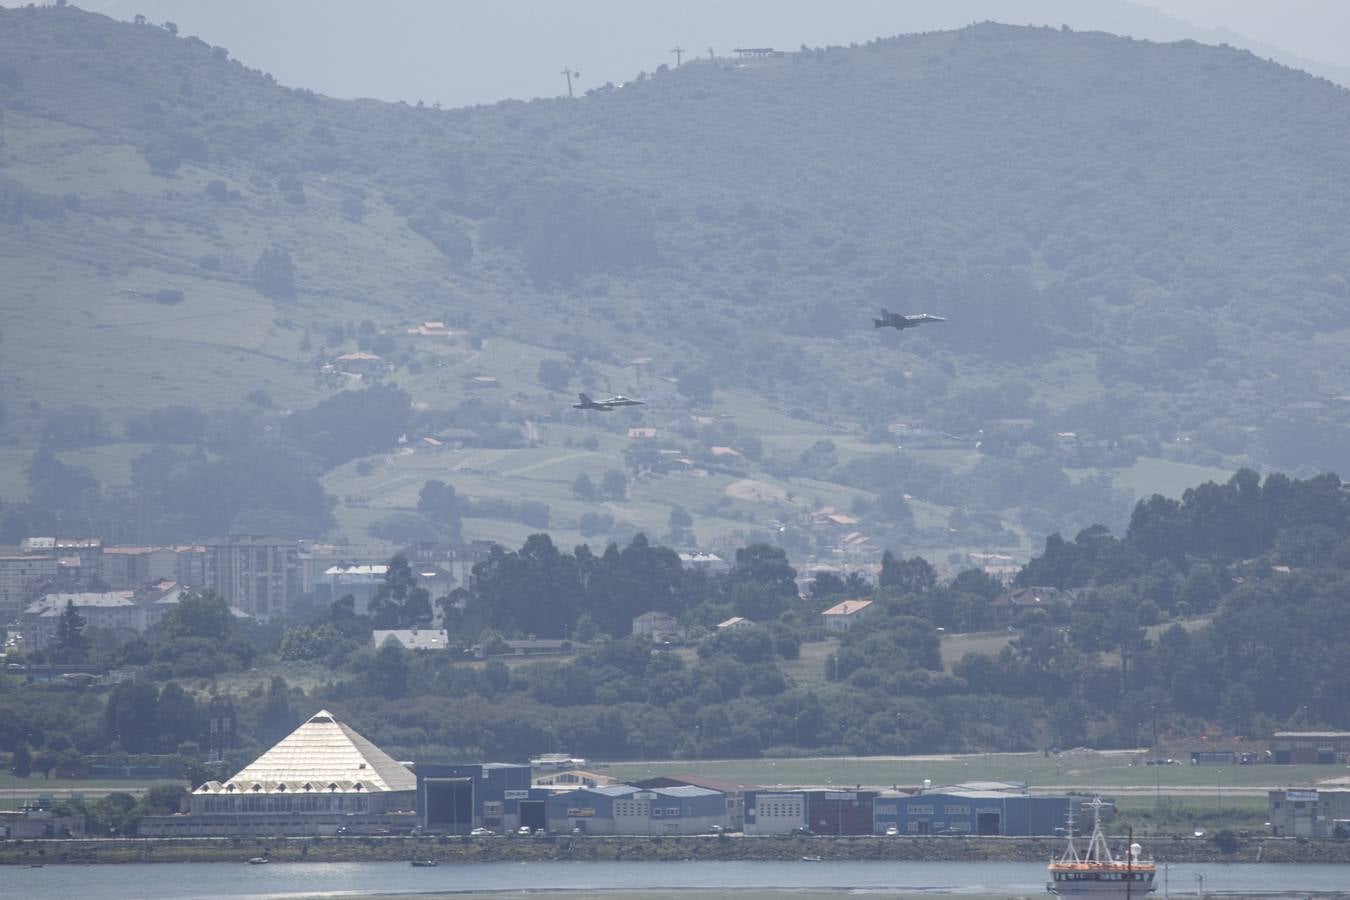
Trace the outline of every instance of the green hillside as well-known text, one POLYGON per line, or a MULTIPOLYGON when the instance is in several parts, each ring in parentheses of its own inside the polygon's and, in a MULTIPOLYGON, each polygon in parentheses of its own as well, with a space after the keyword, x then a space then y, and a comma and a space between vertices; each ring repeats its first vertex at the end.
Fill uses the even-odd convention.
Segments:
MULTIPOLYGON (((310 463, 335 499, 331 533, 357 537, 383 517, 412 509, 425 479, 442 478, 474 501, 547 502, 549 530, 575 540, 666 530, 674 506, 687 508, 699 543, 775 537, 798 551, 826 553, 842 536, 818 525, 822 506, 849 512, 875 547, 901 544, 935 554, 1002 547, 1025 557, 1041 534, 1103 521, 1119 529, 1135 496, 1243 465, 1346 470, 1346 363, 1350 97, 1343 88, 1232 49, 993 25, 747 60, 700 61, 564 99, 455 110, 333 100, 281 86, 200 40, 64 8, 0 10, 0 398, 0 498, 17 503, 31 487, 23 468, 44 438, 66 464, 88 467, 105 492, 134 485, 132 460, 153 443, 199 444, 220 456, 226 432, 284 432, 288 417, 363 381, 326 368, 340 354, 373 349, 392 367, 364 379, 396 384, 412 396, 403 445, 310 463), (199 440, 171 433, 131 434, 134 417, 168 405, 247 415, 199 440), (567 409, 573 390, 641 395, 650 407, 604 420, 567 409), (943 314, 949 321, 899 335, 872 331, 875 307, 943 314), (574 479, 626 471, 628 497, 599 502, 574 496, 574 479), (692 461, 652 471, 626 433, 635 424, 658 429, 647 451, 692 461), (60 442, 53 421, 94 409, 104 426, 60 442), (463 448, 422 443, 448 428, 470 432, 463 448), (452 336, 413 336, 410 327, 443 320, 452 336)), ((468 535, 518 542, 538 525, 488 502, 465 519, 468 535)))

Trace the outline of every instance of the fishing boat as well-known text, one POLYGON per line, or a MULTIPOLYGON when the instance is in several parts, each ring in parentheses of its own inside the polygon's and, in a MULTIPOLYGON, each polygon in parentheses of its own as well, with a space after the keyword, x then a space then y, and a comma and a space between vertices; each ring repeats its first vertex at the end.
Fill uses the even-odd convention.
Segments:
POLYGON ((248 859, 247 862, 251 865, 259 865, 270 864, 270 859, 262 856, 248 859))
POLYGON ((1060 857, 1051 861, 1048 867, 1050 878, 1046 890, 1051 894, 1061 896, 1087 896, 1105 898, 1121 898, 1142 897, 1155 890, 1156 865, 1150 860, 1141 859, 1142 848, 1130 839, 1123 859, 1117 859, 1111 852, 1100 823, 1101 800, 1096 797, 1090 805, 1093 811, 1093 830, 1085 853, 1080 853, 1075 842, 1071 803, 1066 849, 1060 857))
POLYGON ((436 867, 439 863, 433 859, 414 859, 409 863, 414 867, 436 867))

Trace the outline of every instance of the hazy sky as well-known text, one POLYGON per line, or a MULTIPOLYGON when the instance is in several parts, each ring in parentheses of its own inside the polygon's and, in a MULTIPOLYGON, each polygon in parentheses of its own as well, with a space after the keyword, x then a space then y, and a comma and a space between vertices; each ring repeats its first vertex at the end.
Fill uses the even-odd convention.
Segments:
POLYGON ((560 70, 566 65, 581 72, 580 89, 626 80, 675 59, 669 51, 678 45, 704 56, 711 45, 720 55, 735 47, 843 44, 906 32, 953 28, 986 18, 1018 24, 1046 24, 1105 30, 1158 40, 1192 37, 1211 42, 1226 41, 1296 64, 1315 61, 1348 67, 1343 73, 1307 67, 1345 83, 1350 80, 1350 50, 1343 41, 1350 23, 1350 0, 1153 0, 1148 4, 1114 0, 569 0, 127 0, 72 0, 77 6, 123 19, 144 13, 152 22, 173 21, 186 33, 225 47, 245 64, 272 73, 282 84, 313 89, 332 96, 434 102, 451 106, 560 94, 567 89, 560 70))

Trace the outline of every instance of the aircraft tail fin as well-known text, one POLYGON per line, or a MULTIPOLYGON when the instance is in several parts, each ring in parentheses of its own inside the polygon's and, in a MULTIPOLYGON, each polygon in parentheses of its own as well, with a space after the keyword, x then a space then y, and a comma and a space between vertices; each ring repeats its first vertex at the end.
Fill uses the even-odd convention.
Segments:
POLYGON ((592 402, 588 395, 584 393, 579 393, 578 395, 580 402, 584 404, 588 404, 592 402))

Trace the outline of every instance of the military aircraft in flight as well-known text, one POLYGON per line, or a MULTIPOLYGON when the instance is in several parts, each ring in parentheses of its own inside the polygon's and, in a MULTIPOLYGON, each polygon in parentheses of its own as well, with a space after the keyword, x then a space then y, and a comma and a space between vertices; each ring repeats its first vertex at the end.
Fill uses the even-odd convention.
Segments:
POLYGON ((874 319, 874 328, 891 327, 901 330, 915 327, 930 322, 944 322, 945 318, 927 314, 906 315, 898 313, 890 313, 882 307, 881 312, 881 318, 874 319))
POLYGON ((575 409, 609 411, 619 407, 645 405, 645 401, 635 400, 619 395, 599 400, 594 400, 584 393, 577 394, 580 402, 571 405, 575 409))

